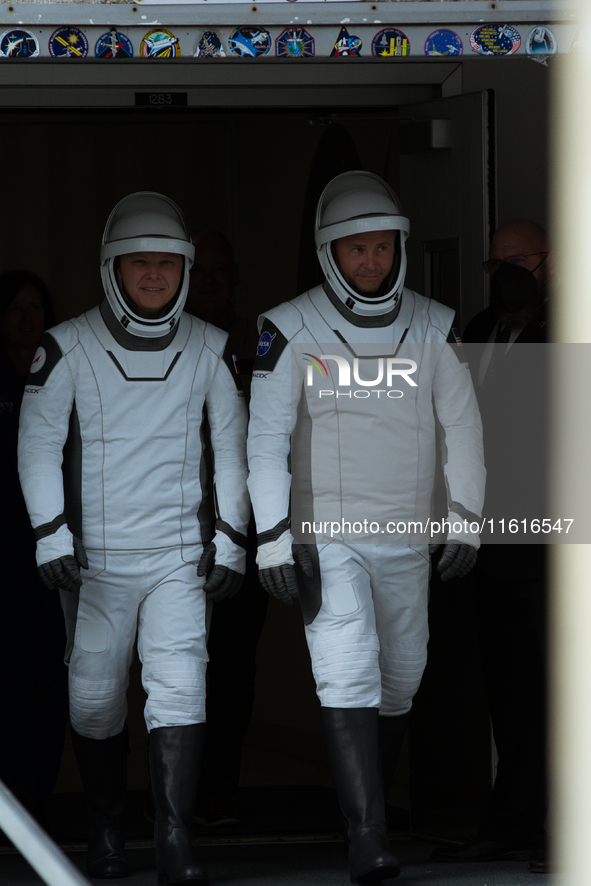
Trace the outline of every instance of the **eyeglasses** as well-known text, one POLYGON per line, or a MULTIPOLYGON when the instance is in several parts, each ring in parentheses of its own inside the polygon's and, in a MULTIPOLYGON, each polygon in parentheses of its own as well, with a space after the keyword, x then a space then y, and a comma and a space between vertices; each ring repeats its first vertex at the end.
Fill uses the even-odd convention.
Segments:
POLYGON ((521 266, 525 264, 527 258, 536 255, 541 255, 544 256, 534 270, 541 265, 549 253, 547 252, 539 252, 525 255, 524 254, 520 254, 501 259, 489 259, 484 261, 482 265, 485 271, 490 275, 494 274, 498 269, 501 264, 506 263, 521 266))

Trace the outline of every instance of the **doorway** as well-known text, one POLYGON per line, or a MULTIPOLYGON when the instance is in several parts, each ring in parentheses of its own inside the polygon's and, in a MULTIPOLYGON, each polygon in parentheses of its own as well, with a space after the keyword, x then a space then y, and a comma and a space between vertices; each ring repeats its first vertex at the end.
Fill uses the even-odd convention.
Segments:
MULTIPOLYGON (((298 294, 301 224, 309 178, 319 146, 329 127, 341 126, 356 149, 363 169, 385 176, 395 189, 406 188, 411 207, 413 186, 430 174, 433 188, 454 151, 454 143, 439 150, 428 144, 405 154, 401 149, 401 129, 418 118, 422 103, 429 100, 432 119, 447 113, 439 82, 399 85, 379 83, 351 84, 339 72, 342 82, 331 88, 341 92, 334 104, 326 103, 328 90, 322 91, 323 104, 283 106, 256 106, 256 91, 238 107, 141 108, 109 106, 109 85, 95 98, 96 106, 5 108, 0 120, 5 166, 11 170, 4 183, 4 212, 0 219, 0 270, 21 266, 36 273, 47 282, 55 298, 58 322, 79 314, 103 300, 97 256, 104 223, 116 201, 135 190, 155 190, 167 194, 181 206, 193 231, 205 227, 223 230, 233 243, 241 273, 237 307, 249 324, 252 353, 257 342, 256 319, 259 313, 298 294)), ((331 783, 324 755, 317 705, 298 608, 287 610, 272 600, 260 645, 257 694, 249 738, 253 749, 243 775, 246 781, 294 778, 303 783, 331 783), (273 747, 280 745, 284 751, 269 770, 273 747)), ((415 261, 412 285, 420 290, 429 285, 435 298, 437 270, 446 261, 444 245, 460 236, 449 213, 444 213, 440 224, 423 229, 424 207, 416 236, 411 236, 408 249, 427 250, 431 257, 427 278, 415 261)), ((135 673, 130 701, 130 729, 133 752, 129 787, 141 791, 146 785, 142 691, 135 673)), ((488 232, 483 167, 480 163, 482 202, 474 211, 479 239, 484 245, 488 232)), ((410 806, 408 764, 401 766, 395 792, 397 803, 410 806)), ((301 102, 312 94, 312 86, 299 84, 301 102)), ((455 265, 470 253, 455 244, 455 265)), ((62 790, 72 790, 72 767, 62 782, 62 790)), ((412 225, 419 213, 408 207, 412 225)), ((366 66, 382 78, 383 68, 366 66)), ((46 93, 43 104, 58 101, 46 93)), ((120 95, 121 85, 113 86, 113 96, 120 95)), ((55 84, 56 96, 66 86, 55 84)))

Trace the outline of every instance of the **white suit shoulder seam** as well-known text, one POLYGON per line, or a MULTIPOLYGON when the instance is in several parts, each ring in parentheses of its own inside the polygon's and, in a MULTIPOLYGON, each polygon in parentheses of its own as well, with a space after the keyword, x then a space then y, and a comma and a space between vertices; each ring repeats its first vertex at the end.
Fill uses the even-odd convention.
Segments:
POLYGON ((261 314, 259 318, 259 325, 261 330, 266 318, 273 323, 289 343, 298 335, 297 334, 305 328, 305 324, 304 313, 300 310, 299 306, 294 303, 302 298, 299 295, 298 299, 284 303, 261 314))
POLYGON ((81 343, 80 336, 80 331, 74 321, 69 320, 47 330, 47 334, 51 336, 59 347, 64 357, 70 354, 81 343))
POLYGON ((229 337, 228 333, 209 323, 205 323, 203 333, 203 341, 206 348, 218 357, 222 357, 229 337))

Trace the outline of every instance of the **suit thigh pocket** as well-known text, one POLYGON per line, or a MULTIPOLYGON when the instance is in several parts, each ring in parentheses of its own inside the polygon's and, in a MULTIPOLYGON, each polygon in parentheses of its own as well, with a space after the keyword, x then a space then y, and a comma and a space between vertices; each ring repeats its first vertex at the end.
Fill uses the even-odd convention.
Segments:
POLYGON ((359 603, 355 589, 352 583, 338 583, 324 589, 325 596, 332 612, 336 616, 340 616, 352 614, 359 609, 359 603))
POLYGON ((102 622, 85 621, 79 624, 78 631, 78 643, 79 647, 83 652, 90 653, 102 653, 106 651, 108 647, 108 625, 102 622))

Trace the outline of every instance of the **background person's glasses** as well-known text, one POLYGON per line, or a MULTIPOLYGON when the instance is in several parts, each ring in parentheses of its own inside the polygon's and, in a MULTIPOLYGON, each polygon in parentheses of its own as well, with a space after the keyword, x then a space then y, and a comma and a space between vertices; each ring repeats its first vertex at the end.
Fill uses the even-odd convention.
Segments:
POLYGON ((536 255, 542 255, 544 257, 537 267, 542 263, 548 254, 548 252, 536 252, 538 253, 525 254, 520 254, 504 258, 505 259, 489 259, 484 261, 482 265, 485 271, 490 275, 494 274, 502 263, 507 263, 520 266, 524 265, 527 258, 536 255))

